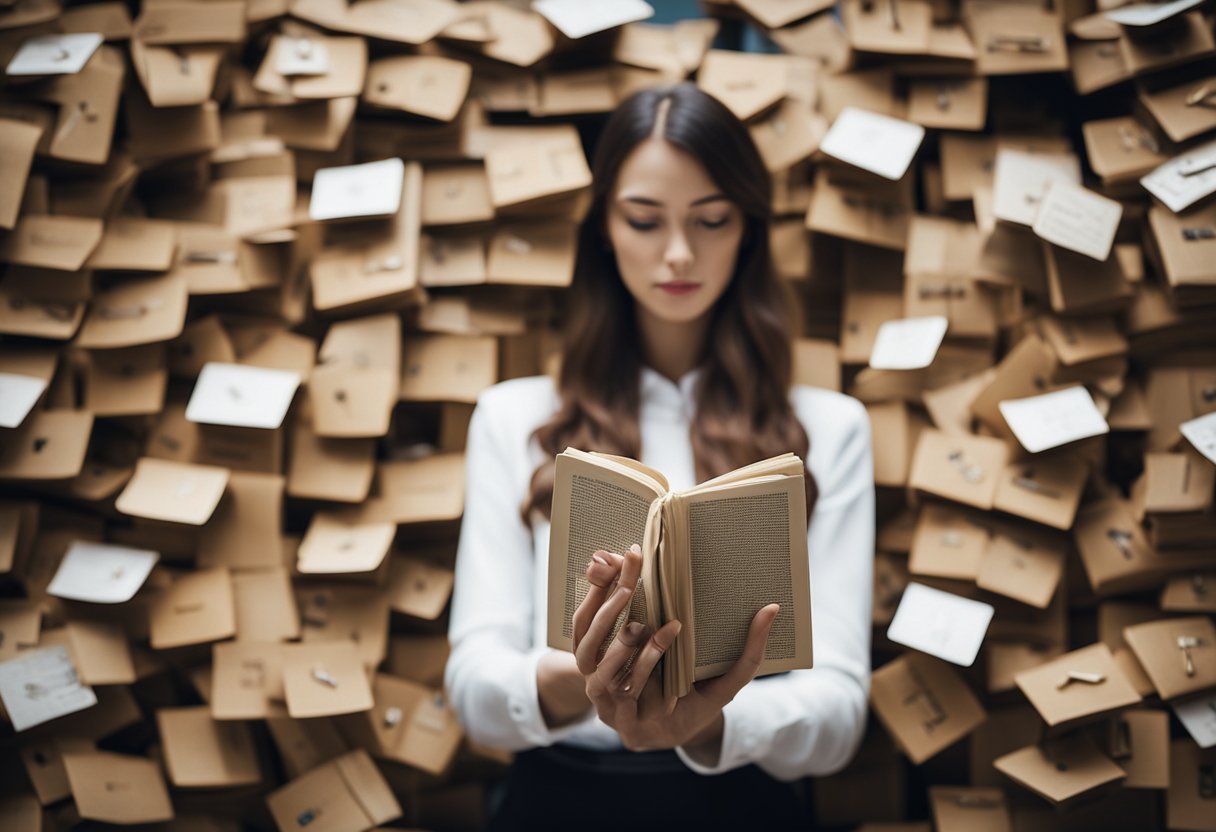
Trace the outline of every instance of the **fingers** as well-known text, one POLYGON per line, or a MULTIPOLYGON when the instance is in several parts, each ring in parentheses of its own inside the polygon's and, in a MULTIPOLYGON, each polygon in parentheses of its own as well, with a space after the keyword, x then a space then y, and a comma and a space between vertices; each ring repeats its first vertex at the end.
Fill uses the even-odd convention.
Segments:
POLYGON ((664 625, 649 638, 638 653, 631 671, 621 687, 622 691, 630 694, 635 698, 639 697, 658 662, 671 646, 682 627, 680 621, 674 620, 664 625))
POLYGON ((619 616, 626 608, 630 601, 640 573, 641 563, 640 553, 635 549, 631 549, 625 556, 622 566, 620 579, 616 587, 594 613, 590 623, 575 649, 579 670, 587 676, 596 671, 599 648, 611 633, 619 616))
POLYGON ((573 643, 577 649, 595 614, 612 591, 613 585, 620 573, 620 569, 624 559, 621 556, 601 549, 593 554, 586 571, 586 575, 590 586, 587 594, 576 610, 572 618, 573 630, 573 643))
POLYGON ((637 651, 646 641, 648 629, 644 624, 635 621, 625 624, 616 638, 612 642, 597 666, 595 674, 603 688, 607 690, 615 690, 621 688, 629 676, 631 670, 635 665, 637 651))
POLYGON ((741 688, 754 677, 764 658, 769 634, 780 609, 778 604, 769 604, 756 613, 750 625, 747 638, 742 654, 726 673, 699 686, 699 691, 722 706, 731 701, 741 688))

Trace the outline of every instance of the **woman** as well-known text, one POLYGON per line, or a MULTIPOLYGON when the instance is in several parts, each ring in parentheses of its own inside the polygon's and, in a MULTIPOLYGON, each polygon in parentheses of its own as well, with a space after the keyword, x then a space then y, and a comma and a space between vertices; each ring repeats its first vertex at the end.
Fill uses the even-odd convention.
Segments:
POLYGON ((837 771, 852 757, 864 728, 868 682, 874 498, 869 426, 863 406, 846 395, 791 385, 789 303, 769 264, 770 178, 746 129, 724 106, 689 83, 640 91, 621 104, 606 123, 595 152, 592 205, 582 225, 576 274, 568 296, 563 363, 557 387, 545 376, 502 382, 482 394, 469 427, 466 506, 457 559, 446 682, 450 699, 472 741, 518 752, 504 803, 491 828, 642 828, 803 823, 805 810, 786 781, 837 771), (620 654, 641 648, 633 669, 644 672, 673 639, 678 623, 654 633, 621 630, 622 647, 596 655, 606 624, 637 576, 637 553, 587 553, 591 589, 575 621, 583 640, 577 656, 545 648, 547 563, 554 455, 568 446, 632 456, 662 471, 677 490, 756 460, 793 450, 807 461, 808 541, 811 562, 814 669, 751 680, 775 612, 774 604, 757 611, 740 663, 725 676, 702 684, 670 712, 643 707, 659 677, 619 679, 620 654), (628 818, 607 809, 617 800, 628 801, 628 818))

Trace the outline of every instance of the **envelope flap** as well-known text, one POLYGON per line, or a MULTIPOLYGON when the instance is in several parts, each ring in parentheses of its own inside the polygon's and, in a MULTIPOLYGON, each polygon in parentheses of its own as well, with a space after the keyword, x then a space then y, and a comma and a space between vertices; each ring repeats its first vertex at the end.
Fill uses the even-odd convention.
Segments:
POLYGON ((63 762, 77 810, 82 818, 109 823, 127 824, 171 821, 174 817, 174 810, 159 766, 155 761, 141 757, 98 751, 74 751, 63 754, 63 762))
POLYGON ((149 44, 168 45, 195 43, 239 43, 245 39, 245 19, 246 3, 241 0, 209 0, 204 3, 161 0, 155 3, 145 5, 140 16, 135 22, 135 39, 149 44))

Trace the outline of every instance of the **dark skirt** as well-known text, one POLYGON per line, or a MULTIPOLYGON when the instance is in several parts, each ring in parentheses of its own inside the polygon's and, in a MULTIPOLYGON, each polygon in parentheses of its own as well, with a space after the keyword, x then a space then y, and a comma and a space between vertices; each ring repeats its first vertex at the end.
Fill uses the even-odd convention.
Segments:
POLYGON ((559 745, 517 753, 498 808, 491 807, 490 832, 552 829, 633 832, 653 829, 668 832, 696 827, 703 829, 809 830, 812 822, 803 781, 784 784, 752 764, 720 775, 703 776, 688 769, 672 751, 644 752, 616 751, 600 752, 559 745))

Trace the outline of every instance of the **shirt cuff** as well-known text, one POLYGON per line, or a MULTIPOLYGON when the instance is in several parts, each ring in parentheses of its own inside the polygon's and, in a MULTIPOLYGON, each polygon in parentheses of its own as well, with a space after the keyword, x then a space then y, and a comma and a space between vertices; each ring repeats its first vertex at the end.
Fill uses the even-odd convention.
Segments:
POLYGON ((724 773, 756 761, 764 753, 762 747, 766 742, 758 726, 750 723, 746 717, 747 710, 737 706, 737 700, 728 704, 723 710, 724 723, 720 754, 715 765, 708 765, 706 760, 695 758, 682 747, 675 747, 676 754, 690 770, 703 775, 712 775, 724 773))
POLYGON ((583 725, 595 717, 594 708, 589 707, 586 716, 556 728, 551 728, 546 724, 540 707, 537 683, 537 669, 541 656, 553 649, 546 646, 538 646, 523 655, 523 670, 512 677, 515 681, 507 691, 507 702, 508 712, 521 737, 531 746, 547 746, 559 742, 574 733, 583 725))

